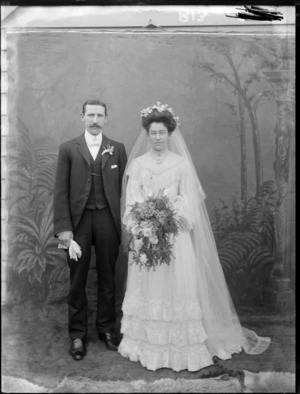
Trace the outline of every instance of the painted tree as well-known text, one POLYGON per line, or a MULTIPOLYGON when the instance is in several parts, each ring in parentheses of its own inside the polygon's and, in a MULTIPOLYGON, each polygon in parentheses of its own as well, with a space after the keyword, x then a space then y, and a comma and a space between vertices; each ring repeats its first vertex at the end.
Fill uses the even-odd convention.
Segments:
POLYGON ((262 75, 259 75, 257 71, 261 64, 255 56, 258 52, 256 48, 256 40, 245 41, 239 38, 234 41, 217 41, 212 44, 210 40, 210 53, 213 46, 215 56, 221 56, 227 63, 221 62, 222 66, 226 63, 229 67, 218 70, 214 62, 208 61, 199 61, 198 67, 208 73, 214 80, 227 86, 232 90, 233 97, 237 97, 235 103, 226 101, 224 103, 238 119, 240 143, 241 171, 241 197, 242 201, 246 202, 248 197, 247 163, 246 133, 245 118, 247 114, 250 121, 254 151, 255 165, 256 193, 257 193, 262 182, 263 167, 260 143, 258 122, 256 114, 259 103, 262 99, 270 97, 270 87, 263 80, 262 75))
MULTIPOLYGON (((245 133, 244 110, 242 103, 241 88, 241 84, 239 76, 235 69, 234 79, 232 79, 222 71, 217 70, 213 61, 206 61, 204 62, 198 61, 195 67, 198 67, 210 75, 210 77, 217 81, 217 82, 222 83, 231 88, 234 95, 237 96, 237 109, 239 129, 240 147, 241 173, 240 177, 241 183, 241 200, 245 202, 247 201, 247 159, 246 142, 245 133)), ((215 42, 213 45, 213 54, 218 53, 222 56, 226 58, 231 58, 231 49, 228 43, 223 43, 215 42)), ((209 49, 211 52, 211 47, 209 49)), ((208 42, 211 44, 211 41, 208 42)))
MULTIPOLYGON (((275 265, 273 265, 273 276, 278 281, 274 285, 278 291, 278 284, 281 280, 286 289, 287 280, 284 275, 291 275, 292 261, 295 257, 291 255, 291 246, 294 241, 294 229, 288 224, 294 219, 291 215, 294 201, 293 192, 294 177, 293 173, 295 154, 294 146, 295 138, 295 125, 294 121, 295 111, 294 48, 295 42, 293 37, 288 36, 269 39, 256 37, 255 44, 245 49, 248 62, 252 60, 251 72, 243 83, 242 89, 239 93, 247 110, 252 130, 256 169, 256 179, 258 187, 260 181, 259 160, 260 153, 259 144, 259 132, 257 111, 263 98, 275 100, 277 111, 276 125, 274 129, 276 150, 273 167, 277 194, 276 207, 273 213, 274 220, 275 240, 274 246, 275 256, 275 265), (264 90, 255 89, 258 84, 264 90)), ((227 75, 219 75, 214 65, 209 70, 212 77, 217 78, 236 89, 230 82, 227 75)), ((238 71, 237 60, 237 54, 230 59, 228 53, 222 56, 238 71)), ((291 306, 291 299, 287 300, 283 297, 278 299, 279 305, 282 300, 282 310, 286 310, 287 306, 291 306)), ((293 298, 292 292, 288 292, 288 297, 293 298)))
POLYGON ((248 80, 245 81, 244 86, 242 90, 242 96, 245 107, 247 111, 250 122, 252 133, 253 146, 255 162, 255 169, 256 191, 257 195, 259 188, 263 181, 263 165, 259 133, 259 123, 257 117, 257 110, 260 103, 263 99, 271 98, 270 91, 266 90, 262 92, 250 94, 248 92, 248 86, 255 81, 258 82, 260 81, 256 73, 251 73, 248 80))
POLYGON ((263 180, 263 167, 260 144, 259 131, 259 124, 257 116, 257 111, 262 101, 275 100, 274 90, 264 75, 264 71, 270 71, 277 68, 281 61, 280 40, 276 39, 271 40, 265 37, 256 36, 255 39, 247 49, 247 58, 252 60, 253 71, 249 72, 249 77, 245 80, 242 92, 245 108, 247 109, 252 131, 254 153, 256 168, 256 192, 257 192, 263 180))
POLYGON ((228 204, 224 204, 216 213, 213 225, 216 237, 220 259, 225 272, 229 274, 229 282, 233 288, 233 293, 236 300, 263 300, 263 290, 269 277, 271 269, 274 265, 274 252, 276 248, 274 234, 274 211, 277 199, 276 183, 271 180, 263 182, 263 166, 259 134, 259 116, 257 112, 263 100, 274 100, 274 95, 269 83, 259 69, 270 70, 270 63, 279 57, 278 48, 272 40, 269 44, 264 40, 239 38, 229 42, 228 39, 216 41, 210 47, 210 52, 206 56, 206 61, 199 62, 202 69, 209 74, 211 78, 224 86, 229 87, 232 94, 218 98, 238 121, 241 149, 241 212, 235 217, 236 208, 234 203, 230 214, 228 204), (244 173, 247 169, 247 149, 246 145, 247 119, 249 122, 252 139, 255 162, 256 195, 250 199, 247 195, 247 178, 244 173), (271 46, 270 60, 260 56, 261 46, 271 46), (216 57, 223 59, 216 64, 216 57))
MULTIPOLYGON (((273 164, 275 179, 279 196, 278 206, 275 218, 276 224, 277 245, 276 258, 276 275, 283 276, 288 272, 287 263, 291 258, 289 251, 292 240, 289 231, 289 222, 293 219, 290 215, 291 206, 293 199, 292 193, 293 181, 293 169, 295 157, 295 73, 294 69, 295 65, 293 55, 295 42, 293 37, 286 37, 281 43, 279 62, 276 63, 271 70, 264 70, 263 74, 273 89, 277 107, 277 121, 274 131, 276 148, 274 164, 273 164)), ((262 56, 269 56, 265 52, 262 56)))

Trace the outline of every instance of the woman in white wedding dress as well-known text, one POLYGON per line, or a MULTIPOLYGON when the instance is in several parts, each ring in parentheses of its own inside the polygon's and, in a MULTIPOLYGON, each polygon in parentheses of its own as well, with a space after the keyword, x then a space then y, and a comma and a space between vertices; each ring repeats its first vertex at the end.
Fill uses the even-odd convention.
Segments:
POLYGON ((270 339, 257 336, 255 332, 242 328, 231 299, 219 260, 211 228, 204 203, 205 196, 172 109, 167 106, 158 104, 141 111, 143 129, 130 155, 124 177, 122 202, 123 222, 125 228, 130 229, 130 210, 132 203, 145 201, 148 197, 162 190, 174 205, 181 220, 182 228, 174 240, 174 257, 169 265, 163 264, 150 271, 133 263, 130 251, 129 261, 127 287, 122 308, 123 314, 121 329, 123 337, 118 350, 121 355, 133 361, 138 361, 146 368, 153 371, 164 367, 178 371, 183 370, 196 371, 212 364, 214 356, 224 359, 229 359, 233 353, 237 353, 243 350, 250 354, 260 354, 270 345, 270 339))

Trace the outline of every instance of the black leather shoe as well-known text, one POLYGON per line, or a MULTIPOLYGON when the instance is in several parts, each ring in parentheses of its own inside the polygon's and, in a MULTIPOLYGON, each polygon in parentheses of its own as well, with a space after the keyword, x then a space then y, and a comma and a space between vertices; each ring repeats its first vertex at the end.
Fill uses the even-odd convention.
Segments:
POLYGON ((122 341, 123 335, 122 333, 116 333, 115 336, 115 342, 118 347, 121 341, 122 341))
POLYGON ((112 350, 118 351, 118 346, 116 342, 116 339, 114 334, 110 332, 106 332, 108 333, 99 333, 99 339, 105 343, 107 349, 112 350))
POLYGON ((86 348, 84 343, 82 339, 76 338, 77 339, 73 339, 71 344, 70 353, 73 359, 77 361, 82 360, 86 354, 86 348))

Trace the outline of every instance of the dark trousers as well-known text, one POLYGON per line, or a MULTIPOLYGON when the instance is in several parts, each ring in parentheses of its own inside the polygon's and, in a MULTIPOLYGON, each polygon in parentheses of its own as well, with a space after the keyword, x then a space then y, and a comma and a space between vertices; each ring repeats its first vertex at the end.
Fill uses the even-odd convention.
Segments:
POLYGON ((81 246, 82 256, 78 261, 67 258, 70 266, 70 289, 68 299, 69 325, 69 334, 72 339, 79 338, 86 340, 88 329, 88 309, 86 293, 86 286, 91 257, 91 250, 93 244, 95 246, 97 279, 98 279, 97 303, 96 326, 98 333, 102 333, 114 330, 116 317, 115 314, 115 267, 118 256, 119 240, 119 235, 109 208, 105 208, 100 210, 85 210, 78 226, 74 234, 74 240, 81 246))

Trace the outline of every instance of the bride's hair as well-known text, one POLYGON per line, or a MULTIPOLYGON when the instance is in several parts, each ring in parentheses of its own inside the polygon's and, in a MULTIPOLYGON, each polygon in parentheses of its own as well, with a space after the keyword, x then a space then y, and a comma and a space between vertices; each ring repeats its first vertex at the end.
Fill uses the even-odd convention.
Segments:
POLYGON ((150 127, 153 122, 162 123, 163 123, 166 128, 167 128, 169 133, 171 133, 175 130, 177 125, 175 120, 171 113, 167 110, 161 112, 156 109, 155 109, 147 116, 143 116, 142 119, 142 125, 145 130, 146 128, 147 134, 149 131, 150 127))

